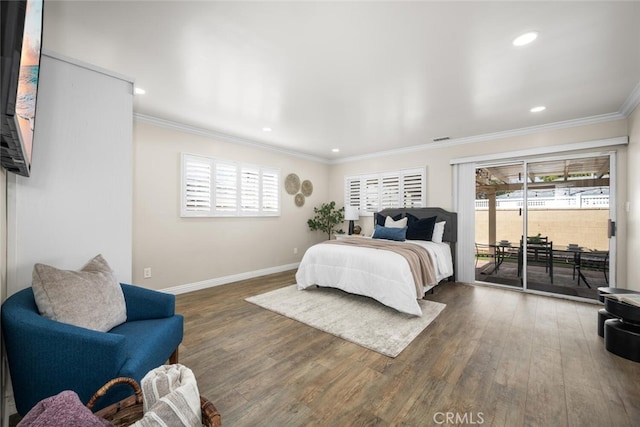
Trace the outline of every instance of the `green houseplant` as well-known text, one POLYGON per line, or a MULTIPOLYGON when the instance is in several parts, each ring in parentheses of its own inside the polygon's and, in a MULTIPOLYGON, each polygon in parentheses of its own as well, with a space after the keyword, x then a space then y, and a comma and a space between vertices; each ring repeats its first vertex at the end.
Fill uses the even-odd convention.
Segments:
MULTIPOLYGON (((334 200, 329 203, 324 203, 319 206, 321 207, 314 207, 315 216, 306 222, 311 230, 318 230, 328 234, 329 240, 336 226, 344 221, 344 207, 337 209, 334 200)), ((335 231, 339 233, 344 233, 341 229, 335 231)))

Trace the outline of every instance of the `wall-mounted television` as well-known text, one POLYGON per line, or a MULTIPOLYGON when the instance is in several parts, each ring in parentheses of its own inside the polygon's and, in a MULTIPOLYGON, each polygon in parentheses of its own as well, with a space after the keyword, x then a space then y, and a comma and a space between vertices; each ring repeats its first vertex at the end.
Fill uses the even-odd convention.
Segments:
POLYGON ((1 5, 1 16, 2 39, 0 43, 1 57, 0 75, 1 85, 0 148, 0 164, 7 170, 23 176, 30 176, 31 166, 37 95, 41 52, 43 0, 2 0, 1 5))

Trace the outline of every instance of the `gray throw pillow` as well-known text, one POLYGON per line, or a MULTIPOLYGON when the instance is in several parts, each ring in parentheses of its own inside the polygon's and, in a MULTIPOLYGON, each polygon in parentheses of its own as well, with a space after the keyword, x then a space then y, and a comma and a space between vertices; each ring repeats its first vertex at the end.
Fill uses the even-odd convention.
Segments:
POLYGON ((46 317, 57 321, 94 330, 105 332, 126 321, 126 306, 124 297, 121 287, 112 270, 102 255, 98 255, 79 271, 60 270, 54 267, 42 264, 35 264, 33 272, 33 281, 32 285, 36 304, 41 314, 46 317))

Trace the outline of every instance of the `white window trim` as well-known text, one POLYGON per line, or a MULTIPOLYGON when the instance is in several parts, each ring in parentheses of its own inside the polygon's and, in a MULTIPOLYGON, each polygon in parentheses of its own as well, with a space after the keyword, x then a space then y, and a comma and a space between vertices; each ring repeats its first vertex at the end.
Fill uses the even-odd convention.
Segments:
POLYGON ((266 217, 281 216, 280 170, 276 168, 232 161, 187 153, 181 153, 181 188, 180 217, 266 217), (188 161, 201 164, 204 170, 208 169, 209 175, 203 179, 209 184, 203 186, 204 191, 200 195, 202 199, 201 206, 197 209, 189 207, 189 179, 187 168, 188 161), (228 196, 224 197, 218 185, 220 182, 217 175, 217 167, 226 166, 232 177, 227 183, 228 196), (253 172, 257 177, 257 182, 249 180, 256 185, 247 185, 246 172, 253 172), (243 193, 245 197, 244 202, 246 207, 247 197, 258 201, 251 208, 243 209, 243 193), (226 209, 218 203, 224 198, 228 202, 226 209))
POLYGON ((363 175, 345 176, 344 184, 345 206, 353 206, 358 208, 361 216, 370 216, 374 213, 386 208, 426 207, 426 167, 394 171, 390 171, 363 175), (418 199, 413 198, 407 199, 404 189, 410 177, 417 177, 420 182, 411 184, 412 192, 418 192, 418 199), (384 183, 391 183, 397 181, 397 186, 391 186, 389 191, 385 191, 384 183), (356 193, 351 192, 357 188, 356 193), (414 203, 406 203, 410 200, 414 203))

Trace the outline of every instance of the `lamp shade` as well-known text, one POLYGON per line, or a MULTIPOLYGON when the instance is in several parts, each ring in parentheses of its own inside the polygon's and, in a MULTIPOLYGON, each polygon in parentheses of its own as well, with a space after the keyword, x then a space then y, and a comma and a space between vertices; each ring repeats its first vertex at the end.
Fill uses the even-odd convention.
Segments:
POLYGON ((358 220, 359 218, 359 211, 357 207, 351 206, 345 206, 345 215, 344 220, 348 221, 351 220, 358 220))

